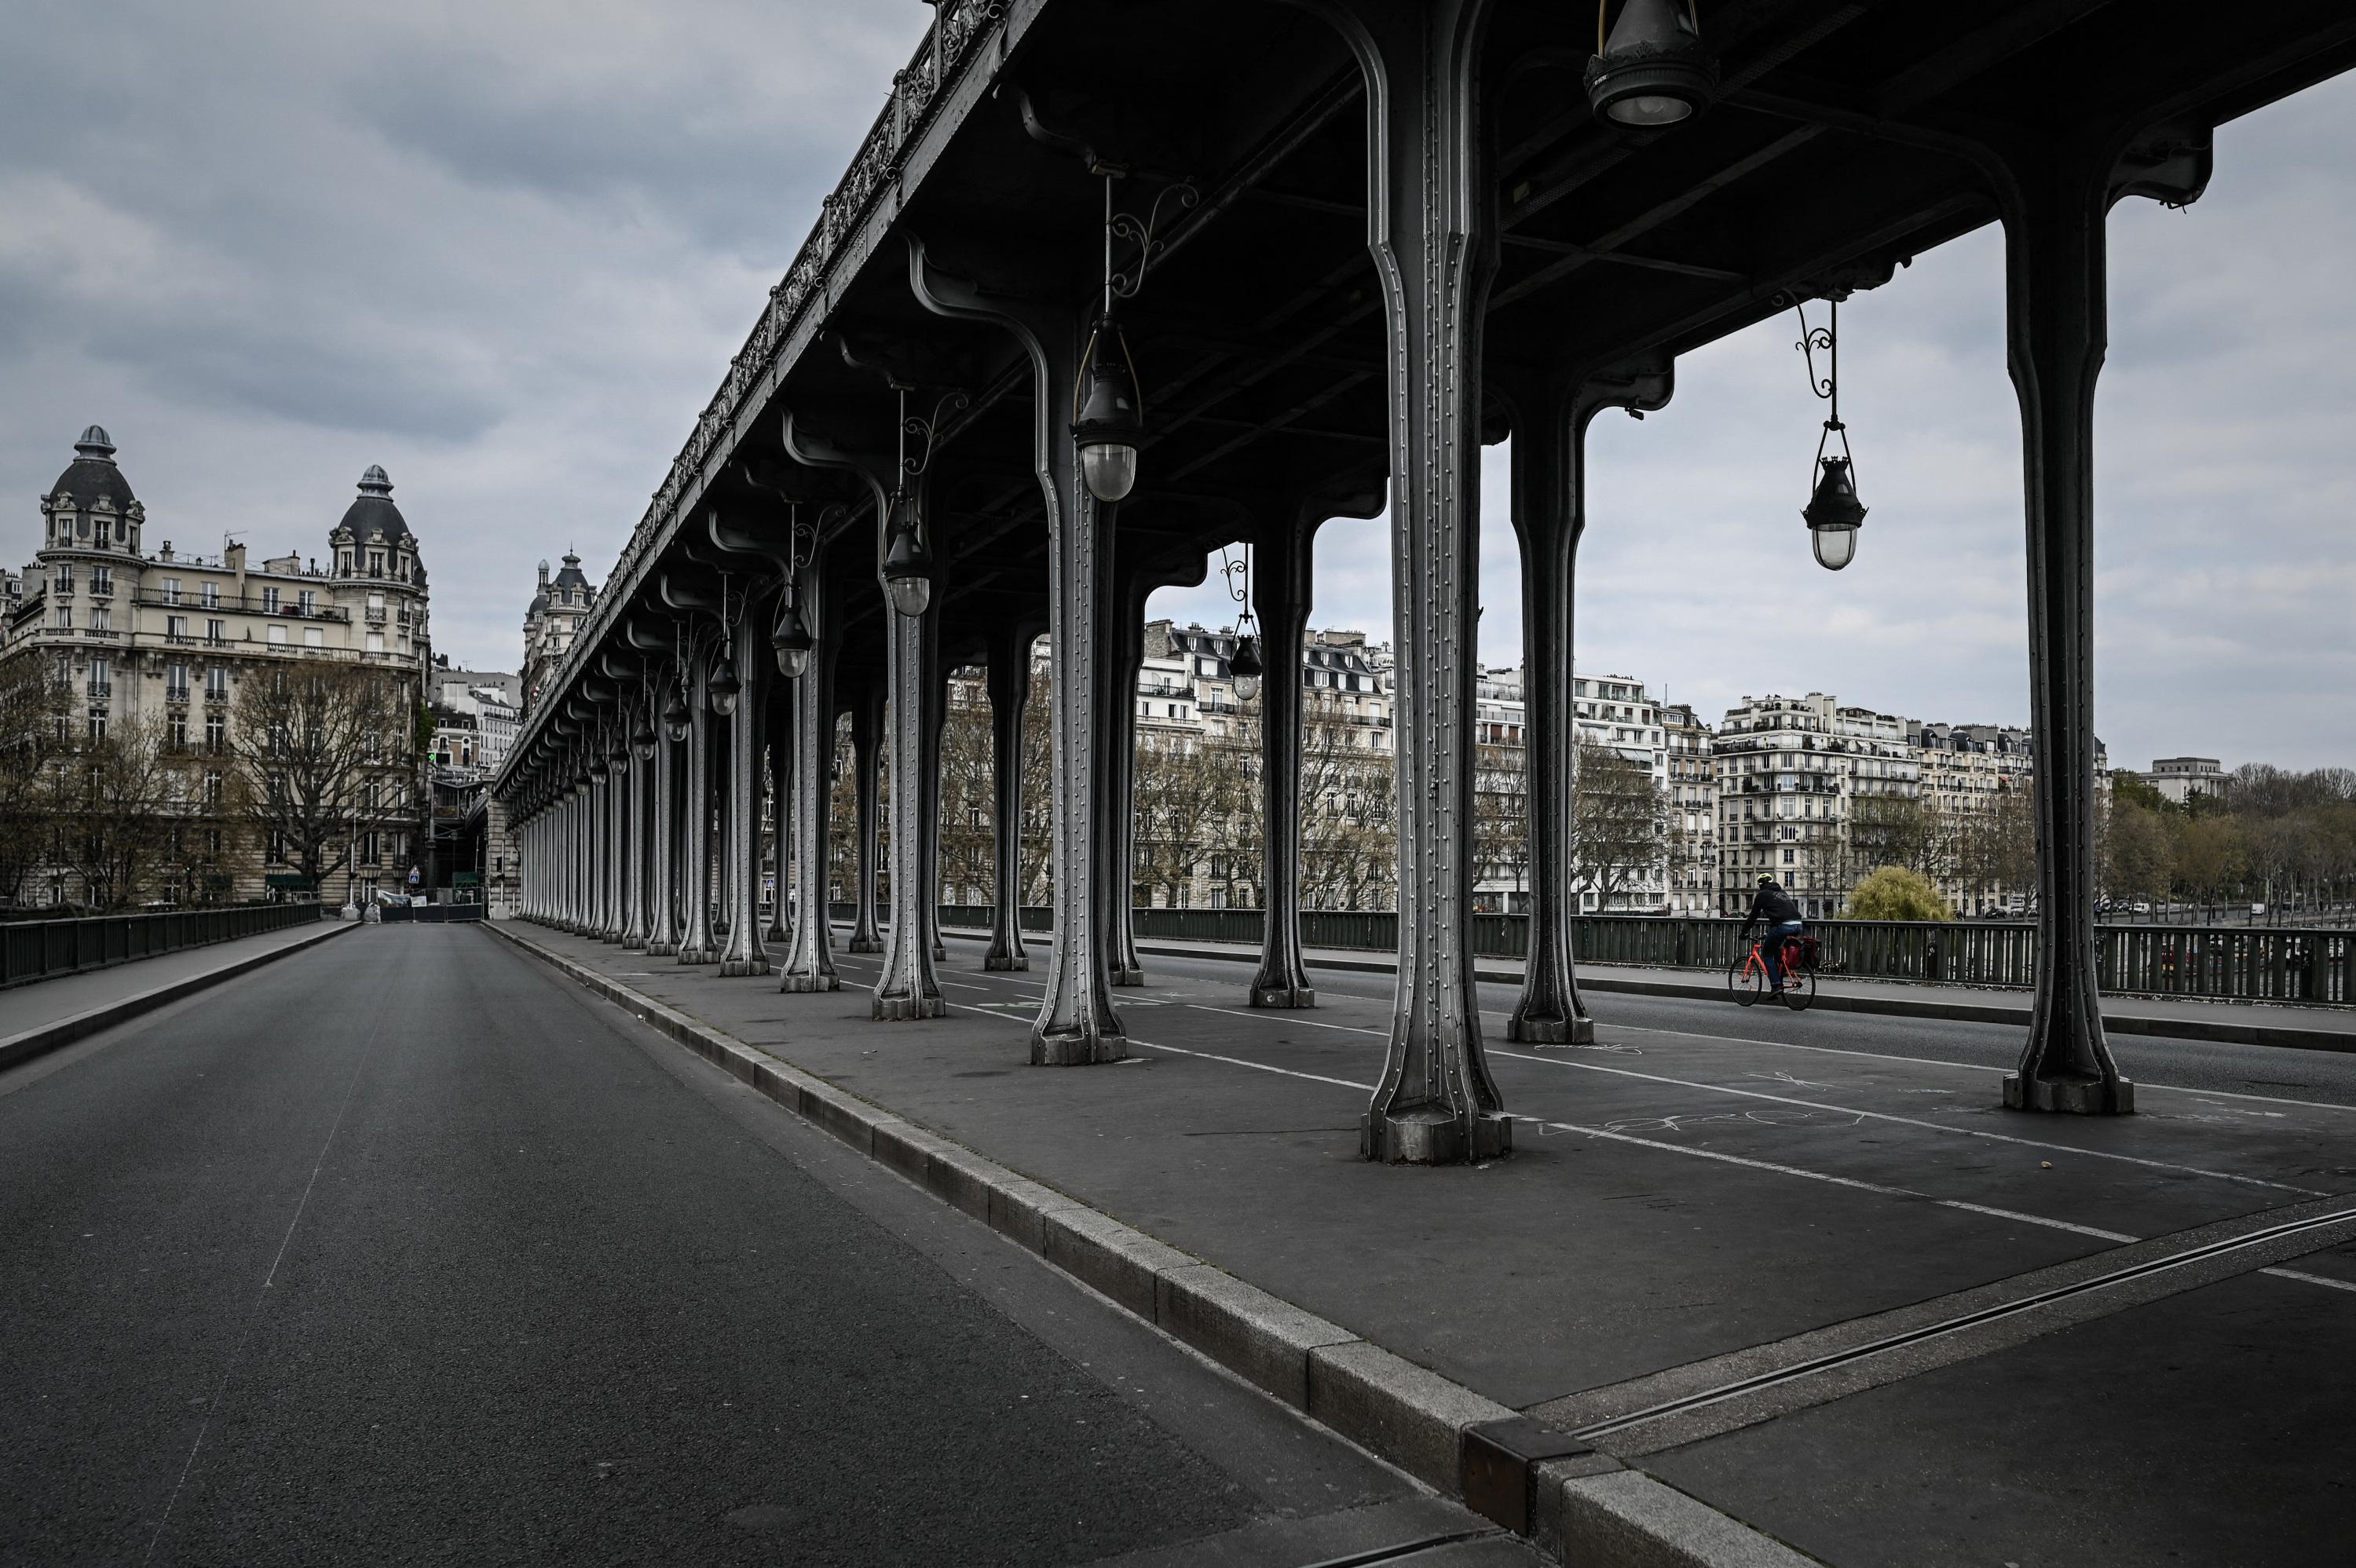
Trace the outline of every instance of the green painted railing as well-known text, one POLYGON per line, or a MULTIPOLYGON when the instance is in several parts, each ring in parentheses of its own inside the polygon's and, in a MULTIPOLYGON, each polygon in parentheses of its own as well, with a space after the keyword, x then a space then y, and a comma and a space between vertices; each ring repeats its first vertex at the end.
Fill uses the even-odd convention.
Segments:
POLYGON ((0 987, 154 956, 177 950, 299 926, 320 919, 324 906, 313 901, 233 905, 155 912, 40 920, 0 924, 0 987))
MULTIPOLYGON (((2107 993, 2326 1005, 2356 1005, 2356 933, 2337 930, 2135 925, 2097 928, 2097 961, 2102 989, 2107 993)), ((1985 922, 1922 923, 1828 920, 1812 923, 1826 973, 1869 978, 2023 989, 2034 984, 2037 930, 2033 923, 1985 922)), ((1573 947, 1580 963, 1722 970, 1741 952, 1739 920, 1589 914, 1572 921, 1573 947)), ((1131 913, 1137 937, 1256 945, 1261 941, 1262 912, 1256 909, 1136 909, 1131 913)), ((1397 915, 1390 912, 1308 911, 1301 915, 1301 943, 1309 948, 1397 951, 1397 915)), ((1480 957, 1521 958, 1527 953, 1527 918, 1522 915, 1476 914, 1472 936, 1480 957)), ((940 905, 939 923, 949 929, 989 929, 990 905, 940 905)), ((1026 905, 1021 918, 1025 931, 1051 930, 1051 911, 1026 905)))

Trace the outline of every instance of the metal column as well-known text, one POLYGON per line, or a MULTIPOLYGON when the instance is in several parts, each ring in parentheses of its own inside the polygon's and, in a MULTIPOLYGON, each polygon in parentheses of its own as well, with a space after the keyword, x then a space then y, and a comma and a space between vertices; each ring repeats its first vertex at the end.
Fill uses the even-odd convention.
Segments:
POLYGON ((1022 772, 1025 710, 1031 686, 1031 649, 1033 637, 1027 626, 1004 630, 989 644, 988 684, 992 713, 994 872, 992 932, 984 960, 985 970, 1026 971, 1030 965, 1021 933, 1023 800, 1022 772))

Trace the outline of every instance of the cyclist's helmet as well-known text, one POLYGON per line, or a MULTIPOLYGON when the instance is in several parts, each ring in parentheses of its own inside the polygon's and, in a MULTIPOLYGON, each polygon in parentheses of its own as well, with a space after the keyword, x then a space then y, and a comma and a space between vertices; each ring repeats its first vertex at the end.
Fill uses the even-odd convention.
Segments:
POLYGON ((1774 877, 1770 873, 1763 872, 1759 876, 1757 885, 1762 888, 1776 885, 1774 877))

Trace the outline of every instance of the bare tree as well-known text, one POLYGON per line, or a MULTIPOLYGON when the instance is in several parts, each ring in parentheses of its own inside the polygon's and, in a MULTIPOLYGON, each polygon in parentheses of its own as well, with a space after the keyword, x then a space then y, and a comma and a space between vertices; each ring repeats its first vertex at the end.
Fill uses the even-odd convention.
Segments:
POLYGON ((1633 763, 1611 747, 1582 740, 1578 747, 1571 849, 1571 872, 1578 886, 1596 891, 1598 909, 1609 909, 1614 900, 1660 865, 1664 853, 1665 803, 1662 788, 1649 768, 1633 763))
POLYGON ((942 736, 938 836, 938 877, 952 901, 962 901, 979 891, 984 901, 994 901, 994 797, 992 720, 980 670, 959 671, 950 685, 951 699, 942 736))
POLYGON ((88 903, 100 910, 123 909, 150 889, 176 816, 177 774, 166 757, 159 726, 153 721, 120 722, 83 741, 58 763, 62 785, 56 797, 69 862, 79 875, 88 903))
POLYGON ((410 709, 397 677, 373 667, 303 663, 252 671, 243 677, 230 709, 228 741, 242 785, 234 798, 256 830, 274 839, 283 861, 315 880, 339 857, 350 836, 400 818, 410 804, 416 744, 410 709))
POLYGON ((27 877, 50 848, 58 760, 71 749, 67 735, 69 686, 36 657, 26 655, 0 665, 0 906, 21 901, 27 877))

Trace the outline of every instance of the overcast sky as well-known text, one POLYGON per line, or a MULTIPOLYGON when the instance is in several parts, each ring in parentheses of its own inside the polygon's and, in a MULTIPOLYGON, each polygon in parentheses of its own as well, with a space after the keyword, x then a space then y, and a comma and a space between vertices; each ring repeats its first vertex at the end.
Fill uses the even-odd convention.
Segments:
MULTIPOLYGON (((85 423, 106 424, 150 518, 147 538, 211 553, 233 529, 258 553, 318 554, 367 464, 386 466, 432 572, 436 646, 477 667, 514 668, 535 561, 575 547, 600 581, 925 27, 925 7, 772 0, 377 6, 14 1, 0 65, 0 560, 29 560, 45 492, 85 423)), ((2134 201, 2112 218, 2111 349, 2098 411, 2098 727, 2121 763, 2184 752, 2304 766, 2356 761, 2356 306, 2344 282, 2356 253, 2356 80, 2340 81, 2223 129, 2211 192, 2184 213, 2134 201)), ((1920 718, 2021 723, 2027 713, 2018 417, 2002 355, 2001 244, 1991 229, 1953 243, 1842 310, 1844 402, 1869 517, 1849 571, 1816 569, 1799 519, 1822 406, 1809 396, 1789 316, 1682 360, 1676 402, 1641 423, 1611 414, 1595 424, 1578 638, 1582 667, 1633 675, 1712 715, 1750 692, 1816 690, 1920 718)), ((1322 534, 1316 622, 1389 634, 1382 524, 1336 521, 1322 534)), ((1495 451, 1484 506, 1483 649, 1493 664, 1518 658, 1518 573, 1495 451)), ((1230 611, 1213 587, 1158 598, 1155 611, 1223 624, 1230 611)))

